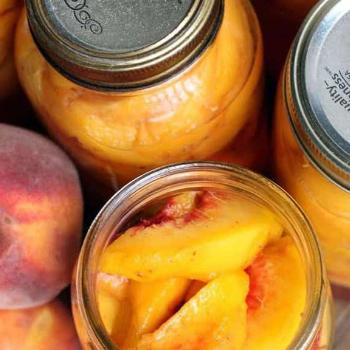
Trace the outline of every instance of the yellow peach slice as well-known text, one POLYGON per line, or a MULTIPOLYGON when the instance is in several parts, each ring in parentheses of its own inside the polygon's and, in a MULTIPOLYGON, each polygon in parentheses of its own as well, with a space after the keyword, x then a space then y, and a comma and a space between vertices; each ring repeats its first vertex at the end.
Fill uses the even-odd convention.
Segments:
POLYGON ((109 294, 114 297, 120 300, 124 299, 127 295, 129 284, 129 283, 128 279, 120 276, 115 275, 111 275, 99 272, 97 278, 97 289, 99 292, 102 291, 109 294))
POLYGON ((237 197, 226 197, 212 192, 202 198, 202 202, 193 211, 182 220, 174 222, 168 221, 159 225, 141 226, 136 226, 129 229, 111 244, 105 251, 100 262, 100 270, 106 273, 120 275, 136 281, 147 282, 176 277, 207 281, 221 274, 228 273, 249 266, 255 257, 269 241, 280 237, 282 228, 273 213, 245 199, 237 197))
POLYGON ((248 332, 247 341, 244 348, 246 350, 283 350, 287 348, 298 330, 301 320, 306 300, 306 280, 302 262, 297 249, 289 237, 285 237, 266 247, 247 270, 250 277, 250 290, 247 298, 248 310, 248 332))
POLYGON ((129 325, 129 321, 131 317, 131 308, 127 298, 128 294, 129 283, 127 279, 116 276, 99 273, 98 275, 96 292, 97 296, 97 299, 100 315, 106 330, 109 335, 113 335, 113 337, 118 344, 124 340, 126 330, 129 325))
POLYGON ((132 317, 123 345, 123 349, 134 349, 137 342, 142 335, 154 331, 173 314, 175 310, 183 300, 187 290, 190 284, 189 280, 178 278, 173 278, 167 280, 150 283, 142 283, 131 281, 129 291, 129 296, 132 309, 132 317))
POLYGON ((243 272, 238 272, 216 278, 205 286, 172 317, 153 333, 149 334, 143 336, 135 349, 142 350, 191 350, 196 349, 207 350, 239 350, 243 349, 244 342, 246 337, 246 306, 245 299, 247 295, 249 286, 249 280, 247 275, 243 272))
POLYGON ((120 327, 116 326, 117 322, 121 319, 121 315, 123 306, 122 302, 103 290, 98 293, 97 299, 101 318, 105 327, 105 328, 110 336, 115 328, 120 329, 120 327))

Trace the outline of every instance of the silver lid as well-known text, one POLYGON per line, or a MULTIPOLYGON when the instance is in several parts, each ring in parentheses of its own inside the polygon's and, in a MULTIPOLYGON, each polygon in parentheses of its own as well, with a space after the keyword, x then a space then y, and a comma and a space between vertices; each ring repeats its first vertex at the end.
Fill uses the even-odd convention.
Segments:
POLYGON ((346 190, 350 190, 350 34, 350 0, 326 0, 319 3, 314 9, 304 23, 297 37, 292 49, 286 69, 285 82, 285 94, 291 122, 298 140, 311 162, 331 180, 346 190))
POLYGON ((82 85, 103 90, 126 90, 135 89, 163 81, 184 68, 197 57, 209 44, 217 32, 221 22, 223 11, 223 0, 26 0, 29 23, 36 43, 48 61, 70 79, 82 85))

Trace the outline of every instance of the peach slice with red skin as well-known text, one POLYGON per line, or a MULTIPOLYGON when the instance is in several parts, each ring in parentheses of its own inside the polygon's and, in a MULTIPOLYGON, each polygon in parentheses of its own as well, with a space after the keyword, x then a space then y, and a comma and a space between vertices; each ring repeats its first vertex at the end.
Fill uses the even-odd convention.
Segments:
POLYGON ((191 350, 195 349, 208 350, 242 350, 246 336, 246 306, 245 299, 247 295, 249 286, 249 280, 247 275, 242 271, 216 278, 203 287, 196 295, 183 305, 181 309, 154 332, 143 336, 135 349, 142 350, 191 350))
POLYGON ((247 270, 250 280, 250 289, 247 297, 248 313, 247 339, 244 350, 283 350, 288 347, 296 334, 300 325, 306 301, 306 279, 302 261, 295 245, 289 237, 284 237, 279 240, 270 244, 257 256, 255 260, 247 270))
POLYGON ((129 229, 115 240, 105 251, 100 262, 100 270, 105 273, 120 275, 139 282, 148 282, 176 277, 205 281, 210 280, 221 274, 228 273, 249 266, 257 254, 269 241, 279 238, 282 232, 282 228, 273 213, 243 198, 226 196, 219 193, 209 192, 200 197, 200 201, 193 210, 179 219, 151 225, 144 227, 137 226, 129 229))
POLYGON ((154 225, 160 225, 165 223, 169 221, 174 221, 178 219, 183 219, 196 209, 196 206, 205 203, 206 192, 187 191, 171 197, 166 200, 165 204, 153 217, 142 220, 138 226, 142 228, 154 225))

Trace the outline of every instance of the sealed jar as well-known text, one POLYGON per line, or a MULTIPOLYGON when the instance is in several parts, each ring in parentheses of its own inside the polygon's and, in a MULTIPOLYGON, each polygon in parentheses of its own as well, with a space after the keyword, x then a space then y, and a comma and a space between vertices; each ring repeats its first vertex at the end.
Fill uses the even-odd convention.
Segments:
POLYGON ((16 90, 17 84, 17 80, 14 61, 14 44, 15 28, 22 6, 22 0, 0 0, 0 101, 11 95, 16 90))
MULTIPOLYGON (((77 329, 84 349, 179 349, 182 341, 186 342, 186 349, 212 349, 225 348, 271 350, 309 350, 330 349, 332 334, 331 295, 317 240, 312 228, 301 210, 289 196, 271 181, 248 170, 219 163, 199 162, 177 164, 155 170, 134 180, 119 191, 105 206, 95 220, 87 235, 77 264, 72 286, 72 306, 77 329), (143 278, 151 278, 152 273, 162 273, 161 286, 169 270, 174 276, 176 268, 180 266, 181 274, 195 274, 194 261, 203 266, 210 262, 220 267, 233 260, 244 251, 242 240, 239 250, 233 241, 224 239, 224 243, 218 251, 218 246, 208 255, 207 244, 200 246, 196 250, 179 258, 175 251, 166 260, 161 253, 187 246, 174 242, 168 246, 172 233, 201 223, 204 217, 205 224, 199 232, 199 241, 205 236, 208 244, 217 244, 224 235, 217 228, 207 236, 206 226, 221 216, 222 211, 210 218, 210 210, 216 210, 216 205, 225 205, 226 198, 232 198, 237 210, 230 207, 228 217, 238 225, 243 222, 243 240, 254 231, 246 219, 249 215, 247 208, 254 208, 254 220, 259 217, 258 212, 270 213, 283 228, 283 237, 275 237, 271 245, 286 239, 291 243, 298 258, 293 264, 288 263, 276 268, 275 261, 257 260, 258 272, 254 277, 252 266, 245 271, 250 274, 250 291, 243 303, 253 308, 263 304, 262 311, 271 323, 265 324, 261 316, 259 327, 248 327, 248 337, 244 346, 224 347, 231 334, 224 336, 225 322, 219 328, 219 344, 207 343, 206 338, 211 334, 216 334, 215 321, 216 313, 222 305, 213 306, 208 310, 209 320, 204 322, 199 311, 205 306, 200 301, 193 304, 195 317, 182 317, 185 329, 180 335, 175 324, 165 327, 174 338, 172 343, 134 346, 120 345, 109 331, 121 325, 123 330, 119 335, 119 342, 123 343, 130 327, 134 326, 125 310, 129 304, 129 299, 124 299, 116 308, 110 298, 102 312, 99 284, 104 281, 113 289, 130 282, 125 288, 132 288, 131 282, 141 287, 143 278), (132 278, 115 279, 113 275, 101 271, 101 262, 112 245, 123 237, 127 239, 146 239, 136 252, 129 245, 127 255, 123 255, 120 264, 113 258, 112 268, 121 267, 135 253, 134 264, 141 264, 132 278), (160 244, 154 255, 154 268, 149 270, 147 244, 160 244), (106 325, 103 313, 115 309, 124 316, 107 318, 115 322, 113 327, 106 325), (193 326, 204 327, 208 323, 209 330, 193 341, 193 326), (193 193, 206 193, 205 197, 196 197, 196 210, 188 205, 193 193), (299 295, 301 283, 294 273, 301 270, 303 292, 299 295), (165 205, 163 210, 156 212, 154 205, 165 205), (284 321, 290 319, 299 320, 285 325, 284 321), (159 242, 155 230, 161 227, 159 242), (155 216, 147 219, 141 219, 143 214, 155 216), (268 286, 258 287, 259 283, 268 282, 268 286), (269 289, 270 298, 264 294, 269 289), (252 339, 259 340, 253 346, 252 339), (280 271, 275 276, 272 271, 280 271), (224 262, 226 254, 229 260, 224 262), (132 282, 133 277, 139 282, 132 282), (165 228, 171 226, 170 232, 165 228)), ((166 312, 171 308, 182 311, 187 306, 168 305, 162 288, 143 324, 154 318, 151 314, 157 307, 166 312)), ((149 299, 149 295, 159 288, 159 284, 152 288, 154 281, 143 284, 148 290, 140 295, 134 311, 139 310, 137 305, 149 299)), ((240 286, 236 285, 223 308, 231 314, 231 301, 236 298, 240 286)), ((258 230, 256 239, 250 242, 262 250, 261 241, 263 231, 258 230)), ((279 257, 279 262, 286 258, 290 252, 287 248, 279 257)), ((240 321, 233 329, 236 334, 246 321, 240 321)), ((182 231, 179 240, 191 236, 190 231, 182 231)), ((233 270, 229 269, 226 275, 208 277, 216 280, 229 275, 233 270)), ((254 312, 248 315, 248 324, 254 320, 254 312)), ((225 294, 219 294, 219 302, 225 298, 225 294)), ((198 300, 209 300, 201 294, 198 300)), ((183 279, 176 280, 183 285, 183 279)), ((121 295, 120 290, 113 297, 121 295)), ((267 252, 260 256, 269 256, 267 252)), ((199 294, 207 287, 202 287, 199 294)))
POLYGON ((267 66, 268 71, 274 78, 278 77, 281 69, 284 63, 291 44, 301 24, 310 10, 319 0, 271 0, 267 2, 266 0, 253 0, 262 28, 264 37, 267 66))
POLYGON ((350 42, 348 37, 350 13, 350 5, 348 1, 324 1, 317 7, 303 27, 295 42, 286 65, 284 75, 281 80, 276 102, 275 141, 275 167, 278 181, 302 206, 312 222, 322 244, 331 281, 350 287, 350 78, 348 62, 350 42))
POLYGON ((44 0, 29 0, 27 4, 29 27, 24 12, 18 28, 16 43, 16 59, 20 80, 36 110, 49 131, 69 152, 79 165, 97 180, 115 188, 149 169, 174 162, 196 159, 219 159, 259 167, 263 161, 267 146, 266 128, 262 116, 262 42, 260 30, 255 14, 248 0, 226 1, 222 0, 136 1, 44 0))

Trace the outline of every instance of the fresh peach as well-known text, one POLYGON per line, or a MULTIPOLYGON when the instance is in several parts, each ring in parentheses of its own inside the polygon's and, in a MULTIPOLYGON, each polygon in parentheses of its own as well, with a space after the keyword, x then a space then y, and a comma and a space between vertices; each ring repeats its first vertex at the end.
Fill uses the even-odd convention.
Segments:
POLYGON ((0 123, 0 309, 35 307, 50 301, 64 288, 69 284, 74 263, 79 250, 83 211, 82 196, 77 171, 68 157, 55 145, 43 137, 32 132, 0 123))
POLYGON ((205 192, 197 199, 195 207, 188 213, 179 219, 152 222, 144 227, 140 225, 130 228, 112 243, 105 251, 101 259, 100 268, 102 272, 119 275, 141 282, 147 282, 175 277, 207 281, 221 274, 247 267, 251 263, 258 252, 271 240, 278 238, 282 232, 282 227, 276 218, 270 211, 242 198, 236 197, 230 197, 221 193, 205 192))
POLYGON ((55 301, 46 305, 34 308, 22 310, 4 310, 0 311, 0 349, 19 350, 77 350, 81 349, 70 314, 60 302, 55 301))

